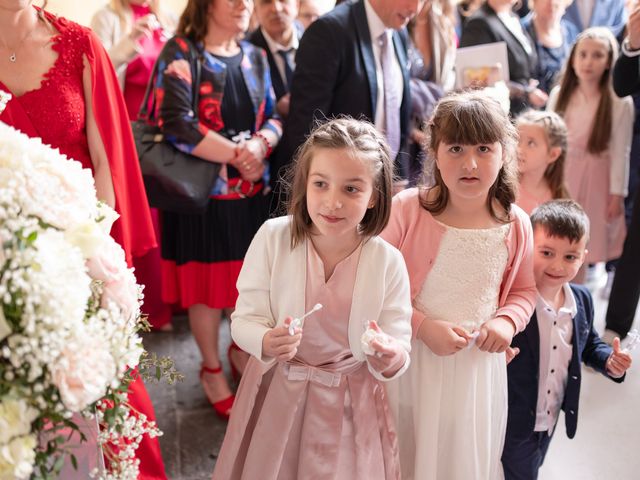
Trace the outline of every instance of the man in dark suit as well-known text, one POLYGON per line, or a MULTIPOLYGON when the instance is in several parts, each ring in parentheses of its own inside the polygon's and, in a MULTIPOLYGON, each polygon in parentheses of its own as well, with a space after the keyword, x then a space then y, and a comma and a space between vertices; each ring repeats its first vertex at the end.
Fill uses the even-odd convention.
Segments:
POLYGON ((289 104, 289 95, 293 73, 295 66, 295 57, 302 34, 295 20, 298 14, 299 0, 255 0, 255 12, 260 26, 248 36, 248 40, 255 45, 262 48, 266 51, 271 75, 272 82, 277 101, 277 111, 283 117, 288 116, 289 104))
MULTIPOLYGON (((609 341, 617 334, 624 339, 633 325, 640 294, 640 179, 636 178, 636 191, 633 202, 633 207, 622 254, 617 265, 609 299, 608 309, 606 315, 606 329, 602 338, 609 341)), ((616 94, 621 97, 633 94, 636 107, 635 137, 640 137, 640 17, 640 5, 630 15, 628 27, 628 36, 623 40, 621 54, 616 62, 613 72, 613 84, 616 94)))
POLYGON ((386 136, 395 159, 396 173, 403 179, 408 178, 408 157, 403 150, 410 128, 410 101, 407 47, 406 24, 423 6, 425 0, 352 0, 343 3, 315 22, 306 30, 298 49, 291 93, 291 106, 283 143, 282 164, 289 163, 295 151, 304 141, 316 121, 347 114, 355 118, 370 120, 386 136))
POLYGON ((514 337, 511 348, 519 352, 508 365, 508 418, 502 461, 506 480, 536 480, 557 424, 560 409, 564 411, 567 436, 572 439, 576 433, 581 379, 581 361, 618 383, 623 381, 625 373, 631 364, 631 356, 620 348, 619 337, 614 340, 612 348, 601 340, 593 327, 594 310, 591 295, 585 287, 569 284, 582 265, 585 257, 589 222, 582 208, 572 200, 555 200, 541 205, 533 212, 531 219, 534 230, 534 274, 538 296, 535 312, 525 330, 514 337))

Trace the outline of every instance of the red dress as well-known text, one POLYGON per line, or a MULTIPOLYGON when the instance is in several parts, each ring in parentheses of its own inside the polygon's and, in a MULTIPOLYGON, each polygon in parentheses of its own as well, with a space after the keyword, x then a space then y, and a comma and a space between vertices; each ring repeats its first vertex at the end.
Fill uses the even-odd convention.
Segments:
MULTIPOLYGON (((40 137, 42 141, 93 170, 86 132, 85 100, 83 86, 83 55, 88 60, 91 70, 93 112, 109 163, 116 200, 116 210, 121 216, 113 226, 112 235, 124 248, 129 264, 134 256, 142 255, 156 244, 125 106, 113 68, 97 37, 88 29, 65 19, 46 14, 48 19, 59 33, 51 39, 52 49, 59 54, 56 62, 45 75, 40 88, 26 92, 18 97, 13 96, 0 116, 0 120, 20 130, 31 137, 40 137)), ((158 439, 145 436, 137 452, 140 463, 140 480, 166 480, 158 439)), ((129 402, 137 410, 155 421, 154 409, 142 380, 138 379, 130 385, 129 402)), ((0 82, 0 91, 12 92, 0 82)))
MULTIPOLYGON (((137 41, 140 51, 127 65, 124 87, 124 98, 130 120, 136 120, 153 68, 155 61, 167 40, 161 27, 157 27, 150 37, 144 36, 137 41)), ((134 266, 139 283, 145 285, 143 312, 148 315, 148 320, 152 327, 158 329, 171 323, 172 311, 171 306, 162 300, 162 280, 160 247, 149 250, 146 255, 134 258, 134 266)), ((134 21, 152 12, 148 5, 138 5, 130 4, 134 21)), ((160 237, 159 214, 156 209, 151 209, 151 215, 157 239, 160 237)))

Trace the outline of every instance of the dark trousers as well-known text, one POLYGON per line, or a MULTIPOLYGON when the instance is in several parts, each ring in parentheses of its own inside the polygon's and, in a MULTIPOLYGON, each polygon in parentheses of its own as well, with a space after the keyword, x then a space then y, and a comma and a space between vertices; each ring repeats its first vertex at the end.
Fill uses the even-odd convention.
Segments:
POLYGON ((619 260, 612 287, 606 317, 606 328, 619 334, 621 338, 626 337, 633 323, 640 294, 640 189, 637 189, 632 214, 622 254, 619 260))
POLYGON ((515 440, 507 436, 505 440, 505 445, 502 456, 502 462, 505 476, 505 480, 536 480, 538 477, 538 470, 542 465, 552 438, 547 432, 533 432, 527 437, 515 440))

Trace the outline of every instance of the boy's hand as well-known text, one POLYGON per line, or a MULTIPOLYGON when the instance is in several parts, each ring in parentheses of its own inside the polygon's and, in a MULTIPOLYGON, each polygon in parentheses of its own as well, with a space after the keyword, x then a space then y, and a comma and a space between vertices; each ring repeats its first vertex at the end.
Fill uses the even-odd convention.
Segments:
POLYGON ((485 322, 480 328, 480 332, 476 340, 476 344, 481 351, 492 353, 500 353, 505 352, 510 345, 515 333, 515 326, 511 320, 505 317, 497 317, 485 322))
POLYGON ((507 365, 520 353, 520 349, 516 347, 515 348, 509 347, 508 346, 505 352, 506 356, 506 361, 507 365))
POLYGON ((281 362, 285 362, 294 358, 297 353, 297 349, 301 342, 302 332, 301 328, 296 328, 293 337, 289 333, 289 325, 293 317, 287 317, 284 322, 284 326, 276 327, 270 330, 263 336, 262 345, 263 356, 272 357, 281 362))
POLYGON ((632 358, 630 354, 621 350, 620 345, 620 340, 617 336, 613 341, 612 348, 613 346, 613 352, 609 357, 606 363, 606 372, 612 377, 617 378, 621 377, 632 364, 632 358))
POLYGON ((384 341, 373 340, 370 344, 371 348, 376 352, 375 356, 367 355, 367 360, 374 370, 389 378, 394 376, 404 365, 406 361, 407 355, 406 351, 402 347, 396 339, 384 333, 375 321, 371 321, 368 326, 379 334, 384 335, 384 341))
POLYGON ((468 346, 472 336, 464 328, 446 321, 428 319, 423 321, 417 333, 417 338, 421 340, 435 354, 441 356, 445 356, 454 354, 468 346))

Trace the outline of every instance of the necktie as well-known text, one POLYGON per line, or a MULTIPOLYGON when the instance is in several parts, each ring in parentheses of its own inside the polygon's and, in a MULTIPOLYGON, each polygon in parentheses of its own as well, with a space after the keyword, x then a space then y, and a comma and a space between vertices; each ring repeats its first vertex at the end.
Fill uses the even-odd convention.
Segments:
POLYGON ((383 78, 383 82, 385 117, 385 133, 391 152, 391 158, 395 159, 400 147, 400 140, 401 136, 400 129, 400 93, 401 79, 397 79, 397 70, 394 65, 396 61, 391 31, 385 31, 380 37, 381 54, 380 56, 383 78))
POLYGON ((293 66, 290 57, 289 53, 293 51, 293 48, 288 50, 279 50, 276 52, 280 55, 284 62, 285 72, 286 88, 287 92, 290 90, 293 73, 293 66))

